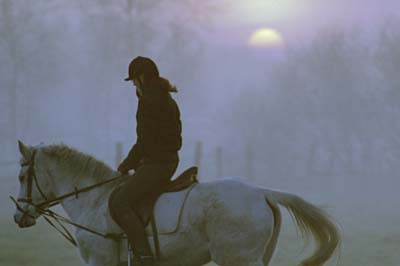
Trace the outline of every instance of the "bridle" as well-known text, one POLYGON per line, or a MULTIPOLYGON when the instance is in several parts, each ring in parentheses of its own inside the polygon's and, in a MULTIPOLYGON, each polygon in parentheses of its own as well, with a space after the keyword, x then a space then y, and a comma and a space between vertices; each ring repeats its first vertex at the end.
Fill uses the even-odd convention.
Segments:
POLYGON ((9 196, 14 203, 19 211, 23 213, 21 220, 28 216, 34 219, 37 219, 26 210, 19 205, 19 202, 28 204, 34 207, 37 212, 44 217, 45 220, 60 233, 71 243, 75 246, 78 246, 72 235, 68 230, 61 222, 67 223, 81 229, 103 237, 109 239, 116 240, 125 239, 124 235, 119 233, 102 233, 84 226, 75 223, 69 219, 62 216, 49 209, 49 208, 59 204, 65 199, 74 196, 77 198, 80 193, 84 193, 102 185, 113 182, 125 176, 121 175, 81 189, 75 187, 74 191, 52 199, 48 198, 40 187, 38 181, 35 170, 35 164, 36 150, 34 150, 30 161, 21 164, 21 167, 28 166, 27 187, 27 194, 26 198, 18 198, 16 201, 13 196, 9 196), (45 201, 38 203, 34 203, 32 199, 33 183, 45 201), (49 218, 51 218, 61 226, 62 230, 55 225, 49 218))
POLYGON ((30 167, 28 168, 27 187, 27 197, 25 198, 19 198, 18 197, 17 202, 21 202, 30 204, 35 205, 43 205, 41 204, 33 204, 32 197, 32 191, 33 187, 32 184, 34 183, 37 189, 45 201, 45 202, 49 200, 43 192, 38 183, 38 182, 35 170, 35 162, 36 152, 34 149, 32 157, 30 162, 24 163, 21 164, 22 167, 26 166, 30 167))

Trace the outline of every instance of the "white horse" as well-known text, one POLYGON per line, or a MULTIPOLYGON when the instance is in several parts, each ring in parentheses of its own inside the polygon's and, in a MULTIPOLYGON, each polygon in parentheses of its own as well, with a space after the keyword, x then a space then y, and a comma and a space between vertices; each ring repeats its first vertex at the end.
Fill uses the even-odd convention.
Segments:
MULTIPOLYGON (((315 244, 313 255, 299 263, 304 266, 321 266, 339 249, 340 237, 337 226, 323 211, 295 195, 271 190, 248 184, 238 180, 226 178, 210 182, 203 182, 194 186, 187 198, 180 220, 179 230, 171 234, 160 235, 160 246, 163 257, 156 262, 156 266, 177 266, 181 265, 200 266, 212 261, 222 266, 268 266, 274 252, 279 234, 281 223, 281 216, 278 205, 282 205, 291 213, 304 236, 312 236, 315 244)), ((19 148, 22 155, 19 177, 20 189, 18 197, 24 199, 20 205, 22 209, 17 209, 14 218, 19 227, 30 227, 41 214, 28 202, 36 203, 43 202, 44 198, 51 199, 79 188, 85 187, 119 174, 103 163, 90 156, 63 145, 53 145, 37 147, 26 146, 19 141, 19 148), (28 184, 29 175, 34 173, 37 184, 28 184)), ((122 232, 118 225, 111 218, 108 207, 108 198, 116 183, 110 183, 79 195, 62 200, 61 204, 71 220, 100 232, 122 232)), ((75 233, 81 258, 90 266, 117 266, 119 259, 119 244, 115 241, 98 236, 78 228, 75 233)), ((161 226, 164 221, 157 221, 161 226)))

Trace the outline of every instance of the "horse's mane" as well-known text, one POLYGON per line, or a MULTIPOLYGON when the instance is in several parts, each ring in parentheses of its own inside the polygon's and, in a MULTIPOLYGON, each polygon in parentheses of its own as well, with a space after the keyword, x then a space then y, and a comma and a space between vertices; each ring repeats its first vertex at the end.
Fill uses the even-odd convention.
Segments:
POLYGON ((74 177, 86 178, 91 177, 96 179, 100 181, 109 178, 113 175, 113 170, 107 165, 103 162, 88 154, 79 151, 64 144, 55 144, 43 147, 42 150, 45 154, 57 159, 61 166, 67 168, 74 177))

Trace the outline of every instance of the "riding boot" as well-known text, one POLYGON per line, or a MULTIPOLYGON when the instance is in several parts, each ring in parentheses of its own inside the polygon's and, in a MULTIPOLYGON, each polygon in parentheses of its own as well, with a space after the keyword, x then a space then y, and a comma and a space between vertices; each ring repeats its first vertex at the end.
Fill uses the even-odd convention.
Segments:
POLYGON ((134 251, 135 255, 137 254, 141 256, 153 256, 153 254, 146 234, 145 229, 141 220, 132 209, 129 209, 120 217, 119 221, 119 225, 123 228, 127 235, 129 241, 134 251))
POLYGON ((137 253, 143 256, 153 257, 153 255, 149 241, 143 225, 141 221, 138 219, 139 220, 135 225, 135 233, 133 246, 137 253))

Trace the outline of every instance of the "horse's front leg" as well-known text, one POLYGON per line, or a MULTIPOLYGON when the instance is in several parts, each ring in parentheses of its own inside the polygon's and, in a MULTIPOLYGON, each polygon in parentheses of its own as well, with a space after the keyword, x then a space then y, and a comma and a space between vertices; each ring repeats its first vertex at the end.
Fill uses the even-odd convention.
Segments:
POLYGON ((80 253, 82 259, 90 266, 118 266, 118 247, 117 243, 111 240, 99 238, 99 237, 84 233, 79 236, 78 241, 78 246, 80 253))

